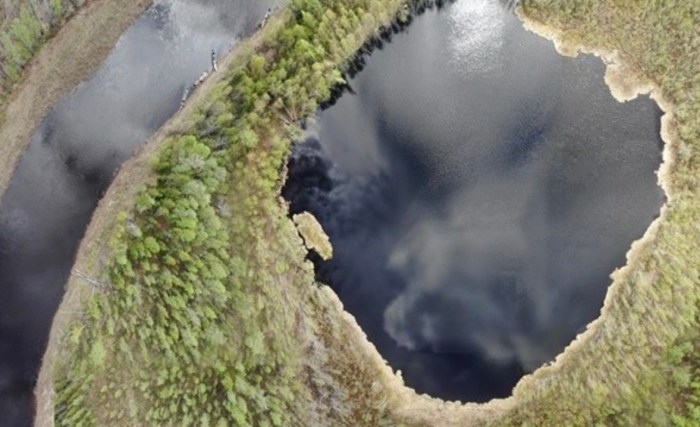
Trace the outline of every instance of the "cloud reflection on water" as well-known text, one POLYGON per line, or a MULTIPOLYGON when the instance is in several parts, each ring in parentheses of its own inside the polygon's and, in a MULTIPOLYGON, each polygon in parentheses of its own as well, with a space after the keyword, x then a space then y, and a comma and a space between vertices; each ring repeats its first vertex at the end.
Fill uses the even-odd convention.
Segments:
POLYGON ((331 282, 346 306, 394 368, 402 369, 408 385, 440 397, 482 400, 507 394, 522 370, 531 370, 551 359, 599 312, 612 270, 624 264, 624 256, 632 241, 640 237, 658 212, 663 199, 654 172, 660 164, 659 109, 646 98, 621 105, 612 99, 603 81, 604 65, 589 55, 573 60, 558 56, 551 43, 523 30, 516 17, 503 11, 494 0, 460 0, 442 13, 427 13, 368 60, 366 68, 351 83, 356 95, 347 94, 319 117, 313 142, 298 147, 294 156, 286 195, 292 200, 292 209, 307 209, 316 214, 330 236, 335 249, 335 260, 320 266, 320 278, 331 282), (323 180, 326 188, 307 188, 323 180))

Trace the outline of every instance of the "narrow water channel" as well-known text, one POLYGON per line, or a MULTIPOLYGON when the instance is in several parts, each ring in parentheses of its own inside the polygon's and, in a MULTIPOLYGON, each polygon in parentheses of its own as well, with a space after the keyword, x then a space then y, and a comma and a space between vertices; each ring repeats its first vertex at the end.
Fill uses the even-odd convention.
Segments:
POLYGON ((289 162, 289 178, 284 191, 293 213, 308 210, 319 219, 334 245, 334 259, 328 262, 316 261, 318 279, 330 284, 390 365, 401 371, 408 386, 440 398, 480 402, 507 395, 522 375, 553 359, 599 313, 613 270, 625 264, 625 253, 658 214, 664 198, 655 173, 661 163, 660 110, 647 97, 623 104, 614 101, 603 81, 604 64, 590 55, 572 59, 559 56, 552 43, 524 30, 519 20, 496 0, 459 0, 440 11, 427 12, 368 59, 365 69, 349 82, 352 90, 316 118, 304 142, 296 146, 289 162))
POLYGON ((277 0, 167 0, 158 2, 141 16, 121 37, 110 56, 92 78, 83 83, 57 104, 37 129, 13 176, 10 186, 0 202, 0 360, 0 426, 29 426, 32 415, 32 393, 53 316, 58 305, 80 240, 99 199, 111 181, 116 170, 139 147, 178 109, 184 89, 210 68, 210 50, 223 54, 230 48, 236 39, 252 32, 267 9, 281 2, 277 0))

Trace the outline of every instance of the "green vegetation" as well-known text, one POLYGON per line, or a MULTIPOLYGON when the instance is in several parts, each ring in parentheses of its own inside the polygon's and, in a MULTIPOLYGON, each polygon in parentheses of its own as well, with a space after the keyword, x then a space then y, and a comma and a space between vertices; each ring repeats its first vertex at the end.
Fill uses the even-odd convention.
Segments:
POLYGON ((339 1, 295 0, 278 17, 279 23, 270 22, 254 52, 244 53, 226 79, 215 87, 206 103, 194 113, 189 131, 166 138, 151 163, 154 179, 140 190, 131 211, 121 213, 111 243, 111 260, 98 277, 88 280, 95 294, 84 302, 84 312, 73 321, 63 339, 61 355, 54 363, 55 419, 57 425, 209 424, 216 425, 303 425, 313 418, 376 425, 384 415, 379 390, 360 366, 351 377, 341 372, 314 372, 308 361, 324 344, 321 332, 334 326, 309 310, 329 310, 321 305, 311 307, 310 299, 318 299, 310 265, 304 262, 304 253, 295 232, 278 197, 282 179, 281 174, 299 120, 315 112, 318 105, 329 97, 333 86, 343 82, 340 71, 377 27, 392 20, 402 1, 353 0, 339 1), (348 382, 350 377, 356 382, 323 398, 329 382, 348 382), (327 403, 321 410, 314 406, 327 403))
POLYGON ((0 104, 6 98, 21 77, 24 69, 42 46, 61 26, 72 15, 84 4, 85 0, 70 1, 66 6, 62 0, 28 0, 19 2, 10 2, 10 7, 3 11, 0 23, 0 104))
POLYGON ((694 341, 687 340, 683 340, 681 344, 673 347, 668 353, 668 360, 670 364, 670 371, 674 385, 680 392, 676 400, 671 417, 674 426, 681 427, 690 427, 700 425, 700 356, 700 339, 697 335, 694 341))

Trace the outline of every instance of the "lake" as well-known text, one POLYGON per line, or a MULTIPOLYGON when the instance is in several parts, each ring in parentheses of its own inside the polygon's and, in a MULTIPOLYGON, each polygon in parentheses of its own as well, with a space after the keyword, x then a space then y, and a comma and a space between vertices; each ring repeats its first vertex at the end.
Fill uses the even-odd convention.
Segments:
POLYGON ((314 256, 318 280, 331 286, 392 368, 401 370, 407 386, 443 399, 481 402, 508 395, 520 377, 552 359, 599 314, 612 272, 625 264, 625 254, 658 214, 665 198, 655 176, 661 161, 660 110, 647 96, 621 105, 612 98, 604 82, 604 64, 592 55, 569 59, 558 55, 552 43, 524 29, 517 17, 496 0, 460 0, 437 11, 428 11, 367 59, 364 69, 349 81, 350 89, 308 125, 304 139, 296 145, 289 161, 289 177, 283 192, 292 213, 309 211, 319 219, 334 245, 334 259, 326 263, 314 256))

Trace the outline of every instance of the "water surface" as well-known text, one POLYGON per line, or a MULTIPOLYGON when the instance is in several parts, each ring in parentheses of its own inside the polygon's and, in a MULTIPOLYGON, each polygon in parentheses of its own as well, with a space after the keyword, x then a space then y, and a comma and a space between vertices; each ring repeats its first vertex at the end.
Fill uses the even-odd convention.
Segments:
POLYGON ((519 20, 496 0, 459 0, 441 12, 428 12, 370 57, 363 72, 349 82, 353 90, 319 115, 305 142, 296 147, 291 158, 289 180, 284 191, 293 212, 308 210, 316 215, 333 241, 335 257, 329 262, 317 262, 319 279, 330 284, 392 367, 401 370, 408 385, 436 397, 476 401, 507 396, 520 376, 553 359, 598 314, 613 270, 625 264, 625 253, 657 215, 664 198, 655 173, 661 161, 660 110, 647 97, 623 104, 614 101, 603 81, 604 64, 592 56, 567 59, 557 54, 552 43, 524 30, 519 20))
POLYGON ((258 20, 278 1, 212 0, 170 0, 158 2, 140 17, 122 36, 110 56, 90 80, 83 83, 56 105, 36 131, 13 176, 10 186, 0 202, 0 370, 0 426, 21 426, 30 424, 32 392, 53 316, 58 305, 80 240, 99 199, 111 181, 117 168, 161 126, 178 108, 183 91, 210 67, 210 50, 223 54, 238 38, 253 31, 258 20))

